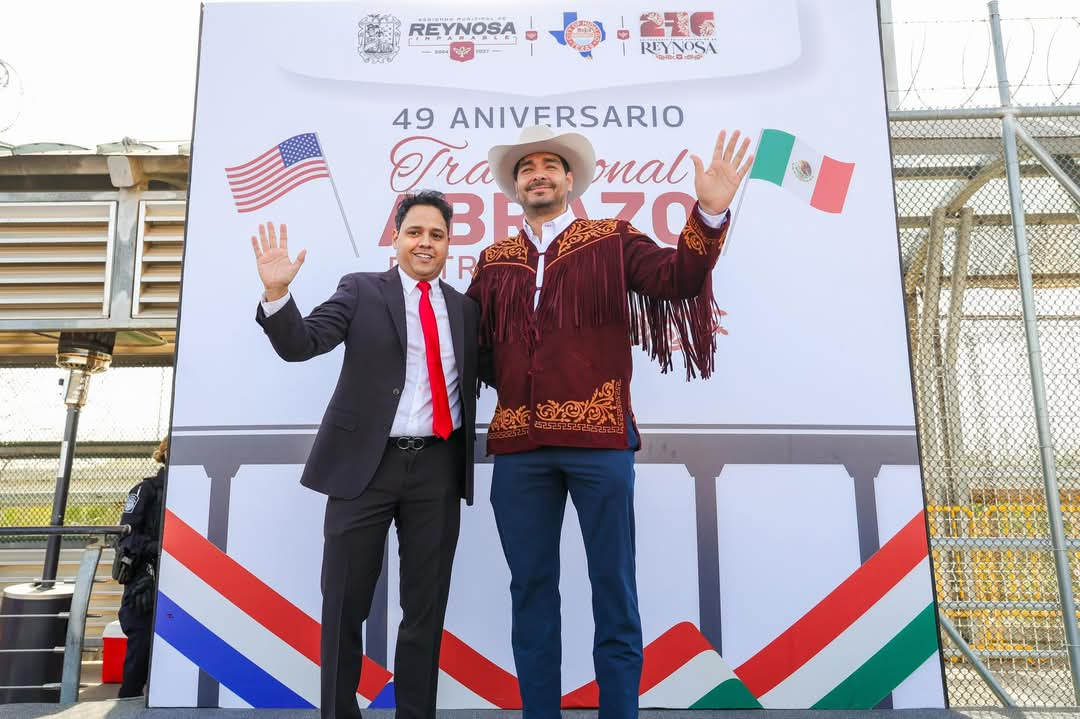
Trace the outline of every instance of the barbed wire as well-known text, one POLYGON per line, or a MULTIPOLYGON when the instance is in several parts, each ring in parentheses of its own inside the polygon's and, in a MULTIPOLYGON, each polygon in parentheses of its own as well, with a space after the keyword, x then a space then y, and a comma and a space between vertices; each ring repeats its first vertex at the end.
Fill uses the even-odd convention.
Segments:
MULTIPOLYGON (((901 107, 918 103, 926 108, 934 105, 926 93, 956 92, 963 95, 948 99, 948 106, 968 107, 977 101, 980 93, 997 88, 992 39, 987 19, 886 22, 895 27, 893 42, 898 69, 904 69, 901 61, 906 58, 906 74, 899 89, 901 107), (967 30, 958 44, 958 32, 944 32, 942 26, 966 26, 967 30), (959 72, 958 82, 941 76, 959 72)), ((1080 102, 1080 40, 1069 36, 1080 31, 1080 17, 1062 16, 1003 20, 1006 60, 1011 69, 1010 87, 1014 96, 1033 92, 1045 94, 1047 105, 1080 102)))
MULTIPOLYGON (((986 18, 958 18, 954 19, 885 21, 881 23, 884 26, 950 24, 976 24, 988 22, 986 18)), ((1009 18, 1002 18, 1002 24, 1020 21, 1073 21, 1080 20, 1080 16, 1047 16, 1043 17, 1009 18)))

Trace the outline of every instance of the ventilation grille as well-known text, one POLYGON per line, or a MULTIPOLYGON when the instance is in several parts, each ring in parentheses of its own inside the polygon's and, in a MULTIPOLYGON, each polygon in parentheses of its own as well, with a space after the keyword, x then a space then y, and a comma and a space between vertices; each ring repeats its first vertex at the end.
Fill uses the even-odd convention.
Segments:
POLYGON ((62 203, 0 203, 0 319, 102 318, 108 315, 109 280, 116 209, 114 202, 66 202, 62 203))
POLYGON ((136 263, 135 290, 133 296, 133 316, 176 318, 178 308, 184 233, 185 201, 145 201, 140 203, 140 219, 136 263))

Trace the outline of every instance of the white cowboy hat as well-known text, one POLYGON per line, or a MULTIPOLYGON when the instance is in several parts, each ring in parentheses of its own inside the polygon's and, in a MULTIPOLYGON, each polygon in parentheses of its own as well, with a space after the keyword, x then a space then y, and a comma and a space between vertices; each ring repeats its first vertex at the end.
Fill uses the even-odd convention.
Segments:
POLYGON ((499 188, 511 201, 517 201, 515 190, 515 166, 525 156, 539 152, 549 152, 560 156, 566 161, 573 176, 573 187, 567 198, 569 203, 582 195, 592 182, 596 168, 595 152, 589 140, 579 133, 564 133, 557 136, 548 125, 534 125, 523 130, 516 144, 496 145, 489 150, 488 157, 489 166, 499 188))

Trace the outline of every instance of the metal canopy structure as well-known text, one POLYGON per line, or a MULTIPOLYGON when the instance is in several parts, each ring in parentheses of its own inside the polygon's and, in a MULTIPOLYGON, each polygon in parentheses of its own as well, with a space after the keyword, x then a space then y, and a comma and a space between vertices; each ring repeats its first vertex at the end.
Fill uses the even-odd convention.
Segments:
POLYGON ((57 150, 55 145, 9 148, 0 159, 0 363, 15 364, 51 363, 57 334, 61 331, 117 330, 117 362, 172 363, 183 243, 189 160, 187 144, 173 143, 165 150, 126 139, 97 147, 98 152, 57 150))

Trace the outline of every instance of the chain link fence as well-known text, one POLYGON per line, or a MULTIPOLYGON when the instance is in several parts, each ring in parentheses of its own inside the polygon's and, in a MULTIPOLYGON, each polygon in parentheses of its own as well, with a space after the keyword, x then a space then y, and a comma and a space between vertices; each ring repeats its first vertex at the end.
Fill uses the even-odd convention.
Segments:
MULTIPOLYGON (((1075 705, 1049 530, 1020 293, 999 119, 951 119, 891 122, 904 279, 913 361, 924 477, 940 608, 1016 701, 1025 706, 1075 705)), ((1039 163, 1021 151, 1021 182, 1034 282, 1037 319, 1066 532, 1074 571, 1078 559, 1077 522, 1080 518, 1080 222, 1075 201, 1039 163)), ((1048 118, 1025 118, 1020 121, 1073 179, 1080 181, 1080 115, 1048 118)), ((961 706, 996 704, 995 698, 953 644, 943 636, 950 703, 961 706)))
MULTIPOLYGON (((115 367, 91 378, 88 403, 81 412, 71 485, 65 520, 69 524, 97 525, 118 523, 126 493, 142 477, 154 474, 157 466, 150 456, 167 431, 172 387, 172 368, 153 367, 115 367)), ((67 408, 62 399, 67 372, 56 367, 0 369, 0 505, 0 526, 49 525, 67 408)))

